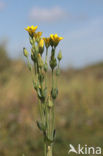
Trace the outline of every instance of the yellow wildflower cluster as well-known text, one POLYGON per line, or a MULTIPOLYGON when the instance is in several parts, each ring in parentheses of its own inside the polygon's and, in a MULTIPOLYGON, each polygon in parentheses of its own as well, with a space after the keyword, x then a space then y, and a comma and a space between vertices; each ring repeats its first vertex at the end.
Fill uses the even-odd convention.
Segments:
POLYGON ((32 38, 33 36, 38 43, 40 40, 40 47, 42 44, 42 48, 44 46, 44 42, 47 49, 51 44, 52 48, 54 46, 55 48, 58 44, 63 38, 64 37, 60 37, 56 34, 51 34, 50 37, 43 37, 41 41, 42 32, 37 32, 36 34, 36 31, 38 27, 39 26, 35 26, 35 28, 32 24, 32 26, 29 26, 26 28, 25 29, 29 34, 32 38), (42 41, 43 39, 44 41, 45 42, 42 41))

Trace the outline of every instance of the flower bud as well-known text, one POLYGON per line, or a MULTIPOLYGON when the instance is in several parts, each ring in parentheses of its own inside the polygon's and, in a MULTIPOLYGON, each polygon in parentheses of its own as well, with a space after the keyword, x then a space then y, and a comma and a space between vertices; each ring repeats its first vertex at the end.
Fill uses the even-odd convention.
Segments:
POLYGON ((40 54, 38 54, 38 65, 41 69, 42 68, 44 64, 43 65, 43 61, 42 58, 40 54))
POLYGON ((33 45, 34 43, 34 42, 33 38, 29 37, 30 44, 33 45))
POLYGON ((52 88, 51 93, 52 98, 55 99, 56 99, 56 98, 58 94, 58 89, 56 88, 52 88))
POLYGON ((52 57, 49 63, 50 63, 50 66, 53 71, 54 69, 57 65, 57 63, 56 58, 52 57))
POLYGON ((25 57, 28 57, 28 53, 29 54, 27 50, 25 49, 27 48, 23 48, 23 53, 25 57))
POLYGON ((42 39, 40 39, 39 44, 39 50, 40 54, 42 54, 44 50, 44 40, 42 39))
POLYGON ((60 62, 62 58, 62 54, 60 50, 57 57, 60 62))
POLYGON ((49 98, 48 103, 48 107, 51 108, 52 108, 54 104, 53 103, 49 98))
POLYGON ((44 71, 47 72, 48 68, 48 66, 47 61, 44 65, 44 71))
POLYGON ((32 46, 31 53, 31 57, 32 61, 37 62, 38 52, 39 51, 37 46, 36 45, 34 49, 32 46))

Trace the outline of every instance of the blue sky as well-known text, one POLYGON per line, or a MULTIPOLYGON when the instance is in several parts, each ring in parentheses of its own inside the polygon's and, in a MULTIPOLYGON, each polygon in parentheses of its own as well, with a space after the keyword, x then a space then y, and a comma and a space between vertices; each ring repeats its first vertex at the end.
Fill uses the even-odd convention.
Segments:
POLYGON ((47 0, 17 0, 19 1, 13 0, 0 0, 0 41, 6 38, 8 41, 9 56, 14 57, 22 57, 22 47, 29 47, 28 35, 23 28, 29 25, 38 25, 38 30, 43 32, 47 37, 51 33, 58 33, 58 35, 63 36, 64 40, 59 44, 58 50, 61 49, 63 53, 63 59, 62 63, 64 67, 69 66, 81 67, 86 65, 100 61, 103 61, 103 0, 51 0, 53 1, 47 0))

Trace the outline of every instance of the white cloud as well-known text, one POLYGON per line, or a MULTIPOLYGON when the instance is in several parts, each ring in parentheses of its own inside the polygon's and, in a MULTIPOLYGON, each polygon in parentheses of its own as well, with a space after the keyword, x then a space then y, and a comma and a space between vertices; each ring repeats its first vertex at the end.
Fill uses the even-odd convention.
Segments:
POLYGON ((43 22, 51 22, 60 20, 65 18, 67 14, 66 13, 62 8, 57 6, 58 7, 48 8, 43 8, 35 7, 30 11, 29 18, 34 21, 43 22))
POLYGON ((5 7, 5 3, 2 1, 0 1, 0 11, 4 9, 5 7))
POLYGON ((33 21, 40 22, 46 22, 50 23, 54 22, 58 21, 57 22, 65 19, 71 21, 84 21, 88 19, 88 15, 83 14, 81 15, 82 14, 78 15, 74 15, 69 12, 64 10, 62 7, 56 6, 55 7, 49 8, 36 7, 32 8, 29 14, 29 19, 33 21))

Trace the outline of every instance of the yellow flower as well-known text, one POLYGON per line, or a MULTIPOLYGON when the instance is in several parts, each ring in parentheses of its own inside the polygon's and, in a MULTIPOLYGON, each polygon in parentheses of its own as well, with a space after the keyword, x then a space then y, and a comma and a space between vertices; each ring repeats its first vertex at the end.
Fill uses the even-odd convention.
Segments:
POLYGON ((42 56, 42 54, 44 50, 44 40, 42 39, 40 39, 39 44, 39 52, 42 56))
POLYGON ((45 43, 46 48, 48 48, 50 45, 50 37, 46 38, 44 37, 43 39, 45 43))
POLYGON ((61 40, 64 38, 62 37, 60 37, 56 34, 51 34, 50 37, 50 42, 51 46, 55 46, 56 47, 61 40))
POLYGON ((42 32, 36 32, 38 33, 34 33, 34 37, 36 38, 40 38, 42 36, 42 32))
POLYGON ((39 42, 39 47, 42 48, 44 47, 44 40, 42 38, 39 42))
POLYGON ((38 26, 35 26, 35 28, 32 24, 32 26, 27 26, 29 27, 25 28, 26 32, 27 30, 29 34, 32 35, 33 35, 33 33, 37 30, 38 26))
POLYGON ((38 33, 34 33, 34 37, 37 42, 39 42, 41 38, 42 34, 42 32, 36 32, 38 33))

